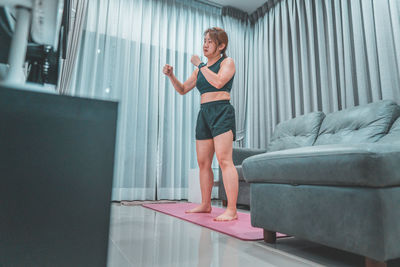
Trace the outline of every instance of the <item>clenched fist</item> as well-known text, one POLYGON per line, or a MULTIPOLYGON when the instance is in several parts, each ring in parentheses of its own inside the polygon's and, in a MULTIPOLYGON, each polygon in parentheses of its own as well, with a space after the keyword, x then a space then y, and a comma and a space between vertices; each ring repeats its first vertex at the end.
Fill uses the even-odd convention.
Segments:
POLYGON ((173 73, 173 67, 167 64, 163 67, 163 72, 166 76, 171 77, 173 73))

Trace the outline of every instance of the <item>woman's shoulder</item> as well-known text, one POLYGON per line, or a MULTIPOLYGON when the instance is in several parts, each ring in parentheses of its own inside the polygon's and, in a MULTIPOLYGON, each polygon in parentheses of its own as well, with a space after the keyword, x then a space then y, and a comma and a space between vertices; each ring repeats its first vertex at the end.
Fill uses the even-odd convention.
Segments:
POLYGON ((233 65, 235 64, 233 59, 231 57, 227 57, 223 59, 222 58, 221 65, 230 65, 234 64, 233 65))

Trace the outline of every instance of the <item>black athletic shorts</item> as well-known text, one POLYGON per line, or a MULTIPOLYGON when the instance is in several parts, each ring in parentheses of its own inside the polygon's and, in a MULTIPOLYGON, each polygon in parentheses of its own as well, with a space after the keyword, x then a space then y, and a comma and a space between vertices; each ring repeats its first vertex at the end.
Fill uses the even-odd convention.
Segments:
POLYGON ((235 114, 234 107, 230 104, 229 100, 221 100, 209 102, 202 104, 198 116, 196 126, 196 140, 202 140, 211 139, 221 134, 232 130, 233 136, 233 141, 237 140, 236 139, 235 114))

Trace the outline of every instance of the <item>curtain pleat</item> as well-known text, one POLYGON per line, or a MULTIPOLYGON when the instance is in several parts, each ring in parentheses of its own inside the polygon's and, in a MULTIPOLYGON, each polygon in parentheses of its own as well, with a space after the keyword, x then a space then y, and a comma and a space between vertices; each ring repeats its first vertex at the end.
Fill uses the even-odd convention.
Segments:
POLYGON ((57 91, 61 94, 67 94, 69 89, 71 85, 71 80, 76 63, 79 52, 79 45, 81 41, 84 22, 86 18, 88 2, 87 0, 77 1, 79 0, 71 0, 71 6, 72 12, 69 12, 70 15, 69 20, 69 25, 68 27, 70 30, 67 35, 67 41, 66 54, 66 59, 60 59, 60 64, 61 74, 58 83, 57 87, 57 91))

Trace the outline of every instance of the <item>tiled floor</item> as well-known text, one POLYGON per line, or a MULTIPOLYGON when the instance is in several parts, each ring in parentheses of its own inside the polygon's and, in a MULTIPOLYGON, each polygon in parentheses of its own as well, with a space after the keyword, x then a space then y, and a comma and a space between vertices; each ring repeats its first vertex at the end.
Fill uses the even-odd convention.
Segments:
MULTIPOLYGON (((173 267, 188 266, 195 266, 199 267, 208 266, 250 267, 263 266, 363 266, 363 258, 359 256, 294 238, 279 239, 276 245, 270 245, 260 241, 250 242, 237 239, 155 211, 138 206, 124 206, 113 204, 112 208, 108 263, 108 267, 125 266, 149 267, 156 266, 169 266, 173 267)), ((400 266, 391 261, 388 266, 400 266)), ((219 203, 213 203, 219 206, 219 203)))

